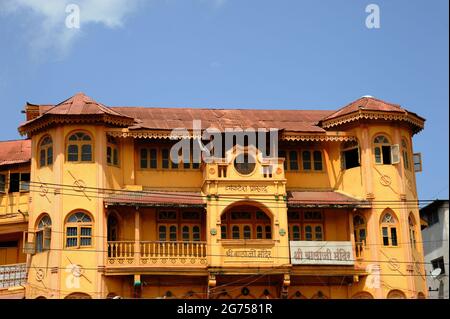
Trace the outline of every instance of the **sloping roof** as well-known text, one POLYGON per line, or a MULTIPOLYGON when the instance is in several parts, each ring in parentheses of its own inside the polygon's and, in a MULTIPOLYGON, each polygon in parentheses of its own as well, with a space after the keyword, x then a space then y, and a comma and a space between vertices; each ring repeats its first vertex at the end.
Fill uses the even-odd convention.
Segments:
POLYGON ((31 162, 31 140, 15 140, 11 141, 0 141, 0 166, 16 164, 31 162))
POLYGON ((115 106, 108 107, 95 101, 81 92, 57 105, 42 105, 28 104, 39 108, 36 113, 36 117, 20 126, 19 130, 22 134, 32 127, 34 122, 53 116, 64 117, 84 116, 92 120, 101 115, 108 119, 110 124, 118 124, 122 127, 127 127, 130 131, 145 130, 171 130, 177 128, 192 129, 193 120, 201 120, 201 130, 210 127, 216 128, 222 131, 226 128, 255 128, 276 128, 285 131, 307 133, 325 133, 328 126, 327 121, 356 113, 362 110, 387 112, 403 116, 413 115, 419 118, 419 122, 423 119, 395 104, 390 103, 371 97, 363 97, 351 103, 336 111, 332 110, 281 110, 241 109, 187 108, 139 107, 115 106))
POLYGON ((201 120, 202 129, 213 127, 223 131, 226 128, 273 128, 283 129, 288 131, 309 132, 326 132, 316 124, 322 119, 333 111, 327 111, 313 110, 309 111, 303 110, 265 110, 243 109, 220 109, 174 108, 117 107, 110 107, 114 110, 130 117, 135 118, 138 123, 129 129, 153 129, 170 130, 174 128, 192 128, 193 120, 201 120))
POLYGON ((109 195, 104 199, 104 203, 109 205, 130 206, 146 206, 150 207, 157 206, 177 206, 202 207, 206 205, 202 198, 202 194, 199 192, 137 192, 126 191, 128 192, 119 192, 109 195))
POLYGON ((386 102, 373 97, 366 96, 358 99, 343 107, 329 115, 322 120, 327 120, 335 118, 355 112, 359 111, 360 109, 364 110, 379 111, 390 112, 407 113, 407 111, 396 104, 386 102))
POLYGON ((289 207, 355 207, 370 207, 370 203, 367 201, 354 198, 335 191, 287 191, 287 201, 289 207))

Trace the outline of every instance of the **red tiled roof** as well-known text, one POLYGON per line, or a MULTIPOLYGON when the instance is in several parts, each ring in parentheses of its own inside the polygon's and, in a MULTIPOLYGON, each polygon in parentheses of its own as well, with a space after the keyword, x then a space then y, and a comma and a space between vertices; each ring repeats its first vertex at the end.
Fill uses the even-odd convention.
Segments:
POLYGON ((323 119, 324 121, 355 112, 361 109, 363 110, 380 111, 389 112, 408 113, 405 109, 401 108, 400 105, 390 103, 377 99, 373 97, 365 96, 367 97, 362 97, 343 107, 323 119))
POLYGON ((21 125, 21 128, 48 115, 107 115, 126 119, 127 124, 135 122, 127 127, 131 130, 144 130, 148 129, 161 130, 171 130, 175 128, 184 128, 191 129, 193 120, 202 120, 202 129, 213 127, 222 131, 226 128, 276 128, 283 130, 295 132, 324 133, 325 129, 320 126, 322 122, 355 112, 359 110, 366 110, 403 113, 407 115, 408 111, 395 104, 390 103, 371 97, 363 97, 351 103, 336 111, 330 110, 266 110, 244 109, 227 109, 175 108, 147 107, 130 107, 124 106, 108 107, 93 100, 81 92, 57 105, 39 105, 39 116, 21 125))
POLYGON ((0 166, 7 165, 15 164, 26 163, 31 161, 31 140, 15 140, 11 141, 0 141, 0 166))
POLYGON ((104 199, 105 204, 113 205, 140 206, 196 206, 201 207, 205 205, 200 192, 132 192, 128 191, 126 192, 119 192, 115 194, 109 195, 104 199))
POLYGON ((367 201, 354 198, 335 191, 288 191, 287 196, 288 206, 294 207, 309 206, 340 206, 347 207, 366 206, 370 204, 367 201))
POLYGON ((326 111, 314 110, 310 111, 300 110, 264 110, 242 109, 208 109, 186 108, 161 108, 129 107, 112 107, 110 108, 123 114, 136 119, 138 123, 129 129, 151 129, 170 130, 174 128, 192 128, 192 120, 201 120, 202 129, 213 127, 223 131, 226 128, 233 128, 237 127, 242 128, 277 128, 289 131, 308 132, 325 132, 323 129, 317 126, 318 121, 333 111, 326 111))

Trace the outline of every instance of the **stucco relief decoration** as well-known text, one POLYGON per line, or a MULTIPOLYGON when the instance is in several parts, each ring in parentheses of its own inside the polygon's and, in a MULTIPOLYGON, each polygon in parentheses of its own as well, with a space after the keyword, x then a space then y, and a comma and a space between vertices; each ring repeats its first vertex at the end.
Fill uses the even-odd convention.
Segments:
POLYGON ((380 178, 380 184, 384 186, 390 186, 392 182, 392 179, 387 175, 382 175, 380 178))
POLYGON ((36 280, 36 281, 40 282, 44 279, 45 275, 45 271, 41 268, 37 269, 35 276, 36 280))

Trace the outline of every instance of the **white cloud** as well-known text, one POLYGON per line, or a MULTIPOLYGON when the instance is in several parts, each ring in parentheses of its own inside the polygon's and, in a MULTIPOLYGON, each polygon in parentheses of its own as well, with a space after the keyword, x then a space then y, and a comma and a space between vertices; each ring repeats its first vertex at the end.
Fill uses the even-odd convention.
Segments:
POLYGON ((48 50, 57 50, 61 55, 67 53, 74 41, 83 31, 88 24, 101 24, 109 28, 115 28, 124 26, 125 18, 136 10, 142 0, 1 0, 0 7, 0 13, 8 15, 14 15, 20 19, 20 25, 25 28, 25 36, 27 41, 29 41, 30 48, 34 54, 40 54, 48 50), (80 10, 80 28, 68 28, 65 23, 67 16, 71 14, 66 12, 66 7, 71 4, 78 5, 80 10))

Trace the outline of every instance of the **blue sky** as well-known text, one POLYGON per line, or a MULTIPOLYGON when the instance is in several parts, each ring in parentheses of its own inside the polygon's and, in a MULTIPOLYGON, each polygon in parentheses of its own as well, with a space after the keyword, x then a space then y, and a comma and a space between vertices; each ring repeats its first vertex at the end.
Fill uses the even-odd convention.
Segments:
POLYGON ((20 113, 26 101, 34 103, 57 103, 80 91, 107 105, 182 106, 199 107, 311 109, 336 109, 364 95, 371 95, 400 105, 427 118, 425 130, 414 137, 414 151, 422 152, 424 172, 416 174, 420 199, 448 198, 449 170, 449 121, 449 33, 448 0, 419 1, 403 0, 376 1, 348 0, 280 0, 108 0, 2 0, 0 7, 0 103, 2 110, 0 140, 18 139, 17 126, 25 117, 20 113), (64 22, 67 16, 65 4, 79 4, 81 21, 80 29, 68 29, 64 22), (366 6, 373 3, 380 7, 380 29, 366 29, 366 6))

